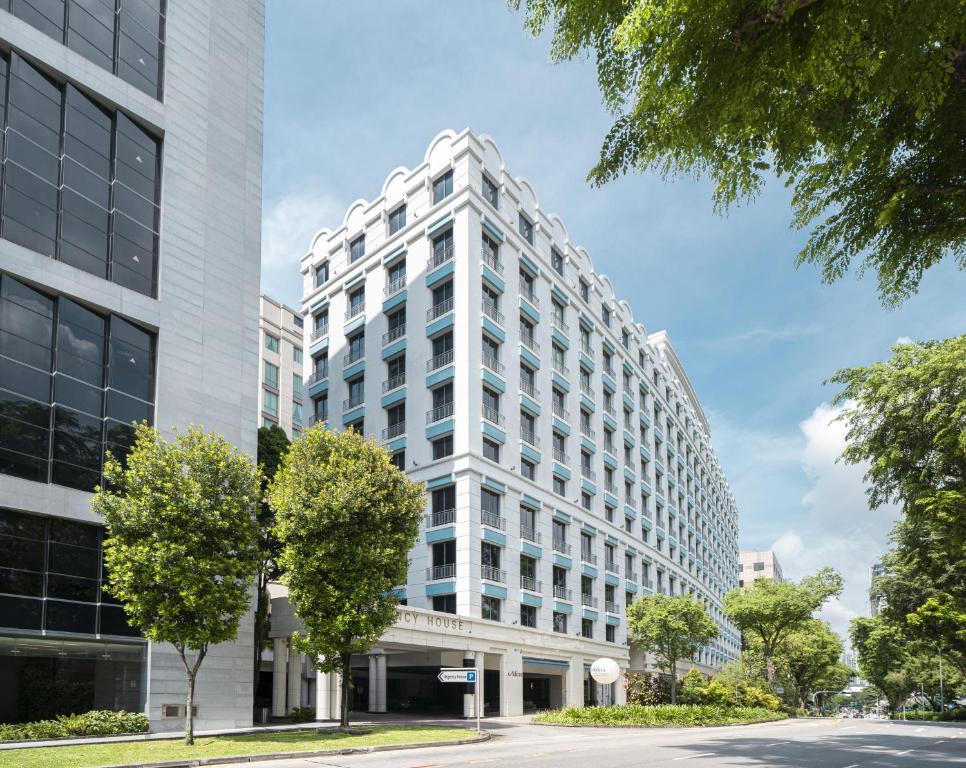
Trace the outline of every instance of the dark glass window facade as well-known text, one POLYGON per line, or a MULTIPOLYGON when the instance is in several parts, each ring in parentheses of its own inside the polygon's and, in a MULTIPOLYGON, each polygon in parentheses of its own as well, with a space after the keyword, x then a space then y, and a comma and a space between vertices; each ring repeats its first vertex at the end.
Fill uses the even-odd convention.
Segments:
POLYGON ((90 635, 138 636, 138 632, 128 624, 125 611, 104 589, 106 582, 102 553, 103 527, 60 518, 34 515, 0 508, 0 628, 35 631, 80 633, 90 635))
POLYGON ((0 473, 91 491, 100 482, 104 453, 109 449, 115 456, 124 457, 133 441, 133 421, 153 421, 154 409, 155 336, 118 316, 98 314, 65 297, 52 297, 5 275, 0 275, 0 473))
POLYGON ((63 43, 69 48, 154 98, 161 99, 165 25, 165 0, 0 0, 0 6, 45 34, 63 43))
POLYGON ((48 78, 16 53, 0 57, 0 126, 4 130, 0 200, 0 237, 147 295, 156 295, 159 214, 160 142, 122 113, 102 108, 72 85, 63 85, 48 78))

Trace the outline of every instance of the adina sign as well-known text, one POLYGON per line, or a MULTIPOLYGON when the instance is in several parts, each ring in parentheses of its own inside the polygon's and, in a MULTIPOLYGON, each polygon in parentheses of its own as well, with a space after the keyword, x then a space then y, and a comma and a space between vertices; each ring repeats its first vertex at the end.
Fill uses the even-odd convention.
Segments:
POLYGON ((618 678, 620 674, 620 669, 616 661, 612 659, 604 657, 593 662, 590 669, 590 674, 595 681, 601 684, 609 684, 615 682, 618 678))

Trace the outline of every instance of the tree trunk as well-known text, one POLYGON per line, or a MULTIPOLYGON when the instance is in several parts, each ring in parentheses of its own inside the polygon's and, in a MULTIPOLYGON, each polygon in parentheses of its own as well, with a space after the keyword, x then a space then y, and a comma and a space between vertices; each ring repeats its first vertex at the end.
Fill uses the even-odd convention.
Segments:
POLYGON ((187 674, 187 687, 186 718, 184 743, 189 746, 194 745, 193 722, 193 702, 196 674, 190 671, 187 674))
POLYGON ((766 670, 766 680, 769 685, 773 687, 775 682, 775 677, 776 677, 773 653, 767 651, 765 652, 766 670))
POLYGON ((342 681, 341 692, 340 730, 348 730, 349 726, 349 709, 351 678, 351 654, 344 652, 341 656, 341 661, 342 665, 341 674, 342 681))
POLYGON ((670 666, 671 678, 671 704, 674 705, 677 703, 677 685, 676 664, 673 660, 670 666))

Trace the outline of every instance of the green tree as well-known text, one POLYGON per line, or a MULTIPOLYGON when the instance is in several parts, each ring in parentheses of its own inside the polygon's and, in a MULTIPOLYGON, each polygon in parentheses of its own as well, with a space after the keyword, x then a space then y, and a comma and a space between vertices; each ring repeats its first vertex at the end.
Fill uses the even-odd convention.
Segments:
POLYGON ((806 700, 817 690, 840 690, 847 684, 850 674, 843 674, 839 660, 843 651, 843 643, 840 637, 832 631, 824 621, 812 618, 788 634, 779 644, 775 653, 776 666, 781 676, 786 678, 793 688, 798 707, 804 708, 806 700))
POLYGON ((898 627, 888 622, 882 616, 853 618, 850 627, 852 645, 856 652, 860 671, 863 677, 879 689, 887 699, 891 712, 897 712, 906 698, 913 690, 915 683, 907 668, 909 658, 906 639, 898 627))
POLYGON ((961 656, 966 654, 966 500, 966 335, 944 340, 895 345, 890 361, 838 371, 831 380, 844 386, 834 402, 845 406, 841 417, 847 425, 847 444, 842 456, 847 463, 867 465, 868 500, 873 509, 890 502, 898 503, 904 516, 893 532, 893 551, 887 559, 889 575, 879 582, 891 618, 913 629, 924 639, 938 640, 961 656))
POLYGON ((197 673, 211 646, 236 638, 240 619, 252 604, 249 591, 258 560, 255 514, 259 497, 257 471, 250 458, 237 450, 221 437, 192 426, 169 442, 155 429, 143 423, 137 426, 135 442, 123 465, 111 456, 103 468, 108 487, 97 489, 90 506, 104 518, 107 536, 104 545, 109 584, 108 591, 123 604, 130 621, 151 641, 172 643, 184 664, 187 686, 185 744, 193 744, 193 700, 197 673), (188 651, 197 653, 190 662, 188 651))
POLYGON ((276 515, 276 534, 282 546, 279 562, 290 600, 305 629, 292 638, 296 649, 309 656, 320 671, 339 671, 342 677, 341 727, 349 727, 350 662, 352 653, 366 653, 395 619, 398 600, 392 590, 407 580, 409 552, 414 545, 424 508, 423 485, 412 482, 391 463, 389 454, 374 441, 366 439, 352 431, 334 432, 316 424, 288 450, 269 490, 269 502, 276 515))
POLYGON ((724 605, 726 611, 742 632, 760 642, 760 650, 765 662, 767 683, 774 685, 776 680, 775 653, 782 642, 793 632, 806 625, 814 613, 827 600, 840 594, 842 589, 842 580, 839 574, 830 568, 823 568, 814 576, 803 579, 797 584, 790 582, 776 583, 766 579, 759 579, 744 587, 733 590, 725 596, 724 605))
POLYGON ((772 172, 793 187, 794 224, 800 228, 816 224, 797 262, 818 264, 826 282, 842 277, 854 260, 877 272, 880 295, 886 303, 895 304, 916 290, 923 272, 949 255, 966 267, 966 18, 960 0, 882 0, 833 4, 816 0, 741 0, 677 2, 654 0, 523 0, 531 33, 553 28, 552 57, 560 62, 588 52, 595 57, 604 104, 616 118, 589 179, 599 185, 631 170, 655 170, 663 175, 708 173, 715 184, 714 199, 719 208, 756 195, 772 172))
POLYGON ((280 547, 274 532, 274 515, 266 498, 268 484, 274 476, 290 443, 284 430, 276 424, 269 427, 261 427, 258 431, 257 459, 261 472, 261 502, 258 507, 257 520, 259 532, 259 561, 255 577, 256 593, 256 607, 254 621, 254 689, 257 693, 261 664, 262 652, 268 641, 269 615, 269 598, 268 587, 271 582, 278 581, 280 573, 277 563, 280 547))
POLYGON ((708 615, 703 603, 688 595, 671 596, 659 594, 641 596, 627 608, 628 633, 630 640, 645 651, 654 655, 658 668, 671 675, 671 704, 677 703, 677 662, 682 659, 690 659, 703 646, 718 636, 718 627, 708 615))

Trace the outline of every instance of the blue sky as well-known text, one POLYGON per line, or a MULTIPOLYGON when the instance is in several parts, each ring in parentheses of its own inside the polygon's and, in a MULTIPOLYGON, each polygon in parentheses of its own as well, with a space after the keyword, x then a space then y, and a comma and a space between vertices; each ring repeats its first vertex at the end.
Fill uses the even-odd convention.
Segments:
POLYGON ((806 235, 790 229, 789 192, 776 180, 755 200, 720 216, 713 211, 709 185, 704 179, 663 180, 654 175, 633 175, 596 190, 584 181, 612 120, 602 107, 592 62, 550 63, 548 35, 535 40, 524 31, 522 13, 510 11, 502 0, 355 0, 349 3, 303 0, 267 0, 263 269, 263 290, 296 307, 300 290, 298 262, 314 230, 338 224, 351 201, 376 197, 390 169, 418 164, 430 140, 442 129, 467 127, 495 138, 511 172, 531 180, 543 209, 560 214, 574 243, 588 248, 598 272, 609 274, 649 331, 667 329, 712 422, 712 440, 738 498, 742 546, 777 549, 787 574, 797 578, 824 564, 836 566, 846 575, 846 593, 826 614, 838 630, 850 615, 866 611, 866 570, 885 544, 892 514, 864 508, 860 471, 834 463, 843 439, 829 404, 834 392, 821 382, 837 368, 881 359, 898 338, 939 338, 966 332, 966 276, 946 263, 926 276, 919 294, 892 312, 878 305, 873 274, 824 286, 813 268, 794 269, 793 260, 806 235))

